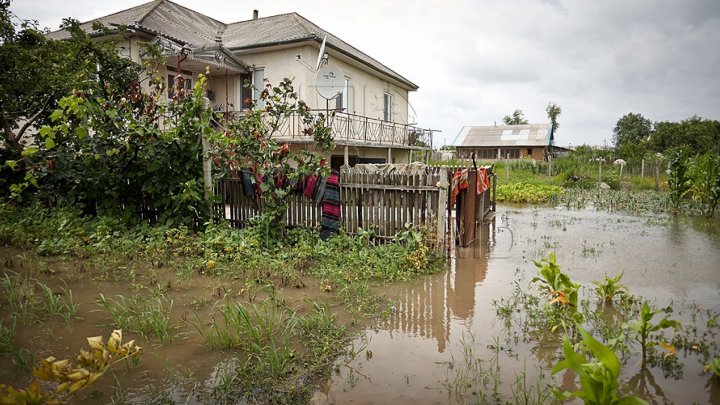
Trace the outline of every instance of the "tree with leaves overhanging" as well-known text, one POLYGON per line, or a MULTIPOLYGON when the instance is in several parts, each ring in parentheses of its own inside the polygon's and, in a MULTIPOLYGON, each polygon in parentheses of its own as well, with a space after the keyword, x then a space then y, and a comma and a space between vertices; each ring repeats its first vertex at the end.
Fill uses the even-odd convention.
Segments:
POLYGON ((546 112, 551 122, 552 133, 554 133, 559 129, 559 124, 557 120, 558 116, 563 112, 560 106, 553 102, 549 102, 546 108, 546 112))
POLYGON ((527 125, 528 121, 524 117, 524 112, 520 109, 516 109, 512 114, 507 116, 503 117, 503 122, 507 125, 527 125))
POLYGON ((285 217, 292 191, 296 184, 308 175, 328 175, 330 170, 325 157, 335 148, 328 120, 323 114, 312 114, 308 105, 298 98, 291 81, 286 78, 274 87, 267 82, 259 94, 265 109, 258 109, 253 103, 253 109, 239 118, 226 121, 222 132, 215 132, 211 139, 217 154, 217 160, 222 167, 236 170, 245 168, 253 172, 253 181, 259 185, 263 200, 263 214, 258 220, 259 229, 263 230, 266 242, 272 243, 282 238, 285 225, 285 217), (293 115, 298 117, 303 127, 303 133, 313 139, 312 148, 293 151, 287 143, 279 144, 276 139, 279 131, 293 115))

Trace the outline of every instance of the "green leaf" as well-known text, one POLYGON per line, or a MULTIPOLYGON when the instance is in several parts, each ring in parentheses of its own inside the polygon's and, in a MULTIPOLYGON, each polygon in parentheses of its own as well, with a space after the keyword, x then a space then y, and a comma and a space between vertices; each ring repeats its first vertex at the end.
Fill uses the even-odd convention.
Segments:
POLYGON ((62 117, 63 115, 63 110, 59 109, 57 109, 53 111, 53 112, 50 116, 51 121, 56 121, 62 117))
POLYGON ((87 127, 81 126, 77 128, 76 132, 79 139, 83 139, 88 136, 88 131, 87 127))
POLYGON ((648 403, 644 400, 640 398, 632 396, 626 396, 628 397, 621 398, 618 403, 618 405, 647 405, 648 403))
POLYGON ((37 154, 37 153, 39 149, 37 146, 29 146, 22 152, 21 156, 26 157, 31 157, 37 154))
POLYGON ((602 363, 612 374, 613 379, 616 379, 620 374, 620 363, 616 355, 609 348, 598 341, 586 331, 578 325, 578 329, 584 338, 584 342, 588 348, 596 358, 602 362, 602 363))
POLYGON ((13 160, 8 160, 4 163, 13 170, 15 169, 17 165, 17 161, 13 160))
POLYGON ((46 149, 50 149, 54 148, 56 144, 55 143, 52 137, 48 137, 46 138, 45 139, 45 145, 46 149))

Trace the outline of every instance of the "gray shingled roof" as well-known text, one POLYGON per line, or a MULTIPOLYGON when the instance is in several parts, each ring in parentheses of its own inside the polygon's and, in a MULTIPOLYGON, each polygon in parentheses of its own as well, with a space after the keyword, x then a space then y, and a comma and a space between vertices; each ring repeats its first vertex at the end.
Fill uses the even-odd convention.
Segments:
MULTIPOLYGON (((401 83, 414 91, 419 87, 396 72, 296 13, 291 13, 226 24, 168 0, 155 0, 150 2, 84 23, 80 26, 89 32, 94 21, 98 21, 109 27, 124 25, 137 28, 181 42, 194 49, 212 46, 216 46, 218 37, 222 39, 223 46, 233 51, 248 50, 280 44, 307 41, 321 42, 323 37, 327 36, 327 48, 335 50, 401 83)), ((56 31, 47 35, 55 39, 67 38, 68 33, 64 31, 56 31)))
POLYGON ((553 138, 550 124, 534 124, 532 125, 511 125, 489 126, 466 126, 462 128, 458 136, 460 140, 456 147, 502 147, 525 146, 546 146, 550 144, 553 138))

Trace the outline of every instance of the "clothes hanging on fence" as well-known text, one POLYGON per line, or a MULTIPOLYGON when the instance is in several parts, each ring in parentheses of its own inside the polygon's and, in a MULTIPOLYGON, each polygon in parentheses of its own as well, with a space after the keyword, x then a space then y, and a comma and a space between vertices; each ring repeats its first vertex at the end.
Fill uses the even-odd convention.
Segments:
POLYGON ((483 167, 478 169, 476 178, 477 180, 477 194, 481 194, 486 191, 489 190, 490 186, 489 178, 487 172, 487 168, 483 167))
POLYGON ((322 202, 326 189, 327 179, 329 178, 325 177, 319 179, 318 186, 313 198, 316 205, 320 204, 322 202))
POLYGON ((451 183, 451 196, 450 205, 455 204, 456 199, 461 190, 467 189, 469 185, 468 180, 468 168, 459 170, 454 173, 451 183))
POLYGON ((318 178, 316 175, 311 175, 309 176, 308 176, 305 182, 304 195, 309 199, 313 199, 313 197, 315 193, 317 188, 318 178))
POLYGON ((337 171, 333 170, 332 174, 326 179, 322 201, 321 231, 320 235, 322 239, 326 239, 338 231, 340 223, 340 192, 339 175, 337 171))
POLYGON ((242 187, 245 197, 252 198, 255 194, 255 188, 252 182, 252 172, 246 170, 242 170, 241 173, 242 187))

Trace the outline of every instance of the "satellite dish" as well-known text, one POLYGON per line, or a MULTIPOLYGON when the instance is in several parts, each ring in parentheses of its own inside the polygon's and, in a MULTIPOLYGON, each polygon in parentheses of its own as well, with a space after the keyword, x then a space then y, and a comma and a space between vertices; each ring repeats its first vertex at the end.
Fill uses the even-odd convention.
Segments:
POLYGON ((325 51, 327 35, 323 39, 320 49, 318 57, 315 68, 316 72, 319 69, 321 61, 322 61, 325 51))
POLYGON ((315 86, 320 96, 328 100, 332 99, 344 90, 344 73, 340 68, 335 66, 326 65, 319 69, 316 75, 315 86))

